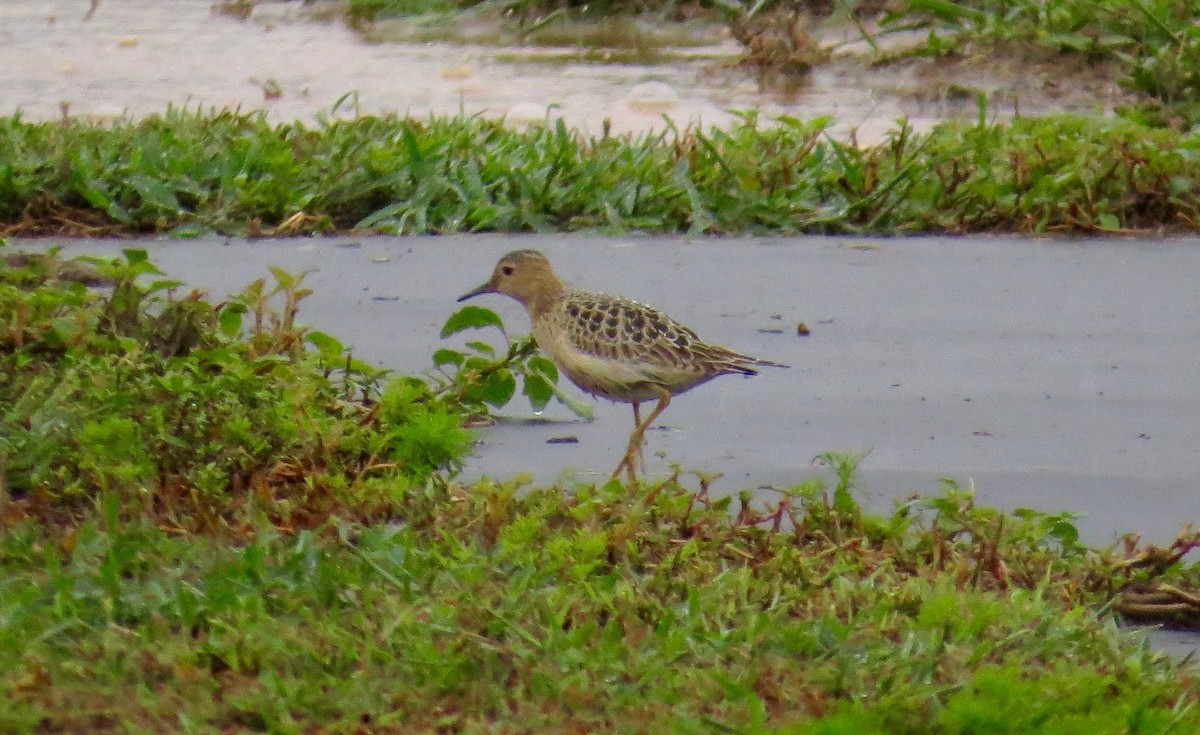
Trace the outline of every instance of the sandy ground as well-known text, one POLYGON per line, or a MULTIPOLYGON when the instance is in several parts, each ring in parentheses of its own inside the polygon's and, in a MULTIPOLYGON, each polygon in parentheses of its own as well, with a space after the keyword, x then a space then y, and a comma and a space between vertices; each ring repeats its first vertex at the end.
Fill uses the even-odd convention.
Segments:
MULTIPOLYGON (((949 115, 976 115, 974 98, 950 101, 927 63, 872 71, 857 63, 837 62, 816 72, 806 86, 788 94, 767 92, 749 71, 729 69, 729 61, 700 60, 653 66, 496 61, 499 48, 445 44, 366 44, 341 25, 304 21, 296 3, 264 3, 246 22, 212 11, 209 0, 102 0, 95 15, 85 21, 86 0, 4 0, 0 10, 0 115, 19 111, 33 119, 56 119, 67 104, 71 114, 106 119, 160 112, 169 104, 266 110, 274 121, 311 120, 351 93, 364 113, 482 114, 526 121, 551 114, 582 130, 598 134, 606 117, 616 132, 648 132, 664 127, 663 111, 679 124, 725 125, 735 119, 729 110, 758 107, 766 117, 783 114, 804 118, 826 115, 836 118, 841 135, 855 129, 861 142, 876 142, 904 115, 920 131, 949 115), (638 102, 645 83, 667 84, 671 89, 665 104, 647 106, 638 102), (269 100, 263 89, 273 81, 281 94, 269 100)), ((956 76, 973 87, 995 93, 994 113, 1009 115, 1018 96, 1025 113, 1097 106, 1093 88, 1064 93, 1052 75, 1020 80, 1021 94, 1004 92, 1013 82, 973 71, 956 76)), ((736 56, 736 43, 707 51, 736 56)))

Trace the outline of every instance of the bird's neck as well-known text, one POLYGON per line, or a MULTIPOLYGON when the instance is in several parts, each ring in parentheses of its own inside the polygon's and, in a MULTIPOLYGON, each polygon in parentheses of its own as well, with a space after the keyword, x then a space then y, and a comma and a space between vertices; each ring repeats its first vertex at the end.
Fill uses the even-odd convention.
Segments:
POLYGON ((535 321, 557 309, 567 298, 568 290, 564 283, 553 274, 547 274, 533 296, 524 303, 531 319, 535 321))
POLYGON ((536 321, 556 310, 566 299, 567 293, 566 288, 560 288, 559 290, 543 292, 539 294, 525 304, 527 310, 532 321, 536 321))

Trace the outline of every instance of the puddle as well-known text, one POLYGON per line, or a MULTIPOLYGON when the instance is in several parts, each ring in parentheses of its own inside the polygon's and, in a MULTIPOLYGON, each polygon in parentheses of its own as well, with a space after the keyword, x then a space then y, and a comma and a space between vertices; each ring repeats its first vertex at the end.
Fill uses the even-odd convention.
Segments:
MULTIPOLYGON (((104 120, 161 112, 169 104, 265 111, 274 121, 311 120, 352 92, 362 113, 479 114, 528 121, 550 115, 588 133, 599 134, 608 118, 614 132, 652 133, 665 127, 664 112, 678 124, 726 125, 737 119, 729 110, 758 107, 765 117, 784 114, 807 119, 825 115, 837 118, 840 135, 855 129, 859 142, 875 143, 904 116, 920 131, 949 115, 975 116, 976 100, 951 84, 930 83, 930 64, 911 64, 879 71, 837 60, 817 71, 802 89, 790 94, 764 91, 752 72, 729 67, 738 50, 734 42, 693 50, 695 58, 648 66, 545 61, 543 50, 448 44, 367 44, 341 25, 302 20, 299 3, 264 3, 247 22, 212 11, 209 0, 102 0, 90 21, 84 18, 88 5, 78 0, 44 0, 0 3, 0 115, 20 111, 30 120, 55 119, 67 104, 70 114, 104 120), (660 105, 646 105, 636 91, 647 82, 667 83, 675 94, 660 105)), ((1041 81, 1028 81, 1022 110, 1034 112, 1097 104, 1091 90, 1034 95, 1041 81)), ((972 89, 983 89, 994 98, 993 111, 1003 117, 1015 106, 1005 102, 1007 82, 971 78, 972 89)))

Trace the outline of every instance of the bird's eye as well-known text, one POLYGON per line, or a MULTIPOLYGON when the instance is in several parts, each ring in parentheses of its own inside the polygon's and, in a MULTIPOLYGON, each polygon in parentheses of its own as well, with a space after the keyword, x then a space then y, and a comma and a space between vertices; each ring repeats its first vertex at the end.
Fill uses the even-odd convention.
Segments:
POLYGON ((510 276, 513 274, 514 270, 513 266, 503 266, 501 272, 506 276, 510 276))

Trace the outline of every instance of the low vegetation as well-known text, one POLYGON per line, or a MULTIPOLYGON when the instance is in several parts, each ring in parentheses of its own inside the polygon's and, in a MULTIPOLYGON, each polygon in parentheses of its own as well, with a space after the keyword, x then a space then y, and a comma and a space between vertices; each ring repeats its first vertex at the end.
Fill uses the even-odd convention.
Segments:
MULTIPOLYGON (((1200 686, 1195 665, 1154 653, 1117 627, 1113 610, 1151 610, 1153 593, 1181 602, 1198 574, 1180 560, 1200 539, 1186 533, 1170 548, 1095 550, 1081 545, 1070 514, 983 509, 952 483, 900 501, 891 515, 867 515, 854 498, 855 457, 825 455, 831 474, 765 495, 717 493, 710 477, 683 473, 639 488, 619 484, 531 487, 519 480, 464 484, 451 472, 471 443, 461 422, 522 392, 536 409, 554 398, 556 373, 522 338, 439 350, 428 376, 389 376, 354 359, 333 337, 305 329, 296 318, 306 292, 300 277, 279 271, 219 305, 166 279, 138 250, 119 259, 65 263, 54 256, 9 255, 0 267, 0 661, 0 731, 16 733, 423 733, 666 732, 951 734, 1193 733, 1200 729, 1200 686)), ((493 313, 473 306, 449 317, 444 334, 503 327, 493 313)))
POLYGON ((1196 230, 1200 217, 1200 133, 1148 127, 1134 121, 1063 116, 989 124, 982 108, 979 122, 946 122, 921 135, 900 121, 883 145, 862 148, 829 136, 827 119, 759 121, 751 112, 728 130, 671 129, 656 135, 586 137, 557 124, 519 131, 479 117, 412 119, 391 116, 330 118, 315 126, 268 123, 263 115, 177 110, 108 127, 79 121, 33 123, 16 117, 0 118, 0 233, 95 235, 161 233, 182 237, 207 232, 260 235, 348 231, 405 233, 585 231, 675 233, 819 233, 1118 232, 1145 229, 1196 230))
MULTIPOLYGON (((150 516, 158 526, 181 532, 234 533, 259 516, 284 529, 310 528, 333 515, 360 521, 389 516, 407 503, 409 489, 425 487, 436 470, 456 468, 473 444, 463 422, 513 398, 519 380, 534 407, 544 406, 556 392, 557 370, 524 338, 499 355, 488 342, 472 341, 464 352, 446 349, 434 356, 442 371, 428 377, 392 376, 353 357, 334 337, 296 324, 297 309, 308 292, 300 278, 279 270, 219 305, 161 275, 140 250, 128 250, 123 260, 74 263, 67 269, 57 257, 9 257, 0 271, 0 514, 11 522, 26 518, 63 525, 99 508, 109 521, 150 516)), ((462 312, 447 325, 448 333, 499 324, 495 315, 478 309, 462 312)))
POLYGON ((439 482, 404 490, 405 501, 388 521, 363 526, 334 518, 309 531, 288 534, 261 522, 236 545, 206 537, 167 533, 144 521, 87 520, 69 533, 25 523, 0 538, 0 650, 9 663, 0 674, 0 724, 6 732, 320 732, 341 733, 525 732, 964 733, 1195 733, 1200 725, 1195 668, 1149 651, 1095 612, 1111 570, 1109 557, 1065 540, 1063 519, 1032 513, 1010 516, 974 507, 959 491, 908 501, 892 517, 864 517, 851 502, 830 500, 815 482, 788 491, 778 505, 754 511, 745 499, 719 499, 675 479, 650 488, 576 486, 521 489, 518 484, 439 482))

